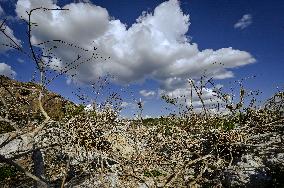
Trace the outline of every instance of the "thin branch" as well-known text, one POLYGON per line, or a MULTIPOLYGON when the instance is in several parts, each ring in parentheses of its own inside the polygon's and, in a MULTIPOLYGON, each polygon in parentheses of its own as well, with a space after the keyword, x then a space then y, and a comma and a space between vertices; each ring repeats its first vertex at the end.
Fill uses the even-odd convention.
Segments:
POLYGON ((70 156, 68 156, 68 160, 66 169, 63 179, 62 178, 61 188, 64 188, 64 185, 67 177, 68 171, 70 164, 70 159, 71 161, 70 156))
MULTIPOLYGON (((202 161, 208 158, 212 157, 214 156, 209 154, 191 161, 190 161, 183 165, 184 167, 190 165, 191 165, 200 161, 202 161)), ((183 169, 184 168, 179 168, 181 169, 177 172, 171 175, 167 180, 163 187, 167 186, 166 185, 171 183, 180 173, 183 169)))
POLYGON ((17 45, 17 42, 13 39, 5 32, 5 28, 3 29, 2 30, 2 26, 4 26, 6 19, 2 22, 2 23, 0 27, 0 30, 13 44, 17 47, 15 48, 21 51, 21 47, 18 43, 17 45))
POLYGON ((53 9, 41 7, 37 7, 39 8, 35 8, 33 9, 29 11, 31 12, 28 12, 28 31, 29 45, 32 55, 32 57, 36 64, 38 69, 42 72, 43 71, 41 65, 40 67, 40 63, 37 57, 36 58, 36 54, 32 44, 32 38, 31 34, 32 30, 32 26, 31 17, 33 12, 37 10, 43 10, 45 11, 50 10, 54 11, 54 10, 58 11, 56 10, 69 10, 67 9, 58 9, 60 8, 53 9))
POLYGON ((201 84, 201 88, 199 92, 198 89, 196 85, 194 83, 192 79, 188 79, 188 80, 190 84, 194 89, 198 96, 202 104, 202 105, 206 119, 208 117, 207 114, 206 106, 205 105, 204 101, 202 97, 202 90, 203 88, 201 84))

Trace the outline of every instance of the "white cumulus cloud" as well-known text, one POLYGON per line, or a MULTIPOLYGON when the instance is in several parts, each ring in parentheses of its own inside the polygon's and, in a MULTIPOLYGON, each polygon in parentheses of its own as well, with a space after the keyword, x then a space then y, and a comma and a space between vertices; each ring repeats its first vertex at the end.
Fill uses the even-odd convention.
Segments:
POLYGON ((238 20, 238 22, 234 24, 234 28, 239 29, 244 29, 250 25, 252 24, 252 16, 249 14, 245 14, 245 16, 244 14, 240 20, 238 20))
POLYGON ((147 97, 152 97, 156 95, 156 92, 154 91, 149 90, 151 91, 143 90, 142 90, 139 92, 142 96, 147 97))
MULTIPOLYGON (((160 89, 170 92, 180 89, 185 86, 187 78, 199 78, 204 74, 219 79, 229 78, 234 76, 232 69, 238 67, 253 63, 257 60, 248 52, 230 47, 226 47, 216 50, 210 49, 200 50, 197 44, 190 41, 187 34, 190 28, 190 16, 183 13, 178 0, 169 0, 156 7, 152 13, 142 13, 140 17, 133 24, 128 27, 118 19, 112 18, 106 9, 90 3, 73 3, 60 7, 70 9, 66 11, 43 11, 39 10, 34 13, 31 20, 39 25, 32 30, 32 37, 34 45, 48 40, 59 39, 63 40, 69 43, 73 43, 90 51, 87 52, 75 47, 58 42, 50 42, 40 45, 44 52, 51 52, 54 57, 51 62, 53 68, 58 70, 62 69, 80 55, 83 57, 74 63, 81 65, 71 70, 66 74, 75 75, 73 79, 79 82, 86 83, 92 83, 99 77, 109 75, 113 75, 113 83, 126 84, 140 82, 146 78, 156 80, 160 85, 160 89), (103 58, 92 58, 92 53, 99 53, 103 58), (79 64, 80 62, 89 59, 88 63, 79 64), (49 49, 55 45, 59 48, 49 49), (103 60, 109 56, 110 60, 103 60), (99 49, 94 51, 94 46, 99 49)), ((48 8, 59 8, 52 0, 18 0, 16 7, 16 12, 18 16, 27 19, 26 11, 42 6, 48 8)))
POLYGON ((13 78, 16 76, 16 72, 12 70, 11 66, 8 65, 4 63, 0 63, 0 75, 3 75, 8 77, 13 78))

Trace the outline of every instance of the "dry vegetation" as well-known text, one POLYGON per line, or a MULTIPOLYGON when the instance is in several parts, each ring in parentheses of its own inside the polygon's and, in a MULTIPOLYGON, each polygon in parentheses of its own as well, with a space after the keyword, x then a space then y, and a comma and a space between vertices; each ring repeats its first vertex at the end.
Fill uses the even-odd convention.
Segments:
MULTIPOLYGON (((206 187, 237 187, 241 186, 252 187, 279 187, 283 186, 283 131, 283 118, 284 92, 278 92, 261 107, 252 107, 251 103, 246 107, 238 103, 222 104, 230 109, 226 113, 196 112, 192 109, 164 117, 132 120, 128 120, 119 118, 120 108, 113 108, 121 103, 121 99, 115 95, 110 96, 104 106, 90 110, 85 110, 83 105, 76 105, 48 91, 44 91, 43 106, 47 112, 58 111, 47 121, 45 126, 31 138, 28 137, 46 120, 38 107, 36 94, 40 86, 30 83, 20 83, 1 76, 1 156, 2 160, 1 171, 1 184, 5 187, 28 187, 33 185, 34 179, 24 173, 34 171, 34 151, 40 149, 44 164, 44 175, 40 179, 51 187, 69 187, 73 186, 88 187, 206 187), (23 167, 24 171, 19 170, 15 165, 7 162, 11 160, 23 167), (14 138, 6 142, 8 135, 14 138)), ((240 94, 246 96, 246 92, 241 90, 240 94)), ((144 106, 137 104, 138 109, 144 106)))
MULTIPOLYGON (((29 56, 35 63, 40 74, 39 84, 31 83, 21 83, 2 76, 0 78, 0 187, 155 187, 283 187, 284 167, 283 135, 284 127, 284 95, 283 91, 279 91, 270 99, 264 102, 262 106, 256 105, 256 96, 259 92, 248 92, 240 85, 238 100, 234 99, 233 95, 225 93, 216 87, 215 94, 215 106, 208 107, 203 100, 204 77, 197 82, 188 80, 192 92, 188 100, 192 101, 192 93, 197 94, 201 104, 201 111, 196 111, 193 105, 183 106, 177 103, 178 99, 173 99, 168 96, 162 97, 165 101, 176 108, 178 112, 163 117, 142 119, 143 106, 140 100, 137 104, 139 118, 132 120, 120 118, 121 105, 123 100, 118 93, 113 93, 100 105, 94 105, 94 109, 87 111, 83 105, 77 105, 56 94, 50 92, 45 88, 57 77, 77 68, 81 64, 86 62, 80 60, 80 56, 57 73, 55 77, 47 78, 47 72, 51 69, 43 62, 42 57, 50 58, 45 54, 37 55, 31 42, 31 29, 36 26, 28 20, 28 36, 30 40, 30 52, 27 52, 15 43, 11 42, 13 48, 29 56)), ((72 46, 64 41, 56 40, 45 42, 55 44, 59 43, 72 46)), ((28 14, 30 19, 33 11, 39 10, 50 11, 49 9, 38 8, 31 10, 28 14)), ((205 82, 214 86, 211 78, 205 82)), ((5 28, 0 31, 5 34, 5 28)))

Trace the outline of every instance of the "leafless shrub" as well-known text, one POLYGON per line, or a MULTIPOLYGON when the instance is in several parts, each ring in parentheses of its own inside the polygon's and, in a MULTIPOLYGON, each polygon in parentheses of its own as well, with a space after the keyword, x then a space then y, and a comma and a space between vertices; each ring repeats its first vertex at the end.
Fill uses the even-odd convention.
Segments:
MULTIPOLYGON (((83 60, 82 54, 57 72, 56 76, 49 76, 50 67, 49 63, 53 57, 52 50, 58 43, 78 48, 78 46, 57 39, 43 42, 36 45, 50 44, 51 48, 44 50, 42 54, 37 54, 30 40, 30 53, 26 51, 12 41, 11 46, 30 57, 35 63, 40 74, 39 84, 30 83, 22 84, 1 76, 0 89, 0 119, 1 127, 0 158, 1 164, 0 171, 9 174, 2 179, 1 186, 18 186, 24 183, 26 187, 33 186, 35 181, 37 187, 132 187, 229 187, 235 174, 240 174, 239 164, 246 155, 256 156, 271 167, 267 172, 275 177, 275 181, 279 181, 283 164, 278 162, 279 169, 275 170, 271 169, 276 163, 272 161, 283 153, 283 92, 279 91, 261 107, 256 105, 257 91, 246 91, 241 80, 239 83, 239 97, 235 96, 231 93, 225 93, 213 83, 213 79, 206 79, 205 75, 198 81, 189 79, 190 97, 186 105, 178 103, 179 98, 161 97, 168 103, 178 108, 177 112, 158 118, 142 118, 143 108, 143 101, 137 100, 138 114, 138 119, 128 120, 119 117, 123 99, 115 92, 111 92, 103 102, 99 103, 96 99, 106 82, 106 78, 101 78, 98 84, 92 84, 95 99, 91 99, 79 89, 75 94, 82 102, 81 106, 75 104, 47 91, 46 86, 59 76, 65 74, 83 64, 90 62, 95 55, 83 60), (207 105, 204 99, 204 90, 207 85, 213 87, 215 104, 207 105), (201 104, 201 110, 196 111, 193 101, 193 93, 197 94, 201 104), (87 109, 84 104, 92 104, 92 108, 87 109)), ((28 36, 31 40, 31 27, 36 27, 36 23, 31 23, 30 19, 33 11, 67 11, 69 10, 37 8, 29 11, 28 36)), ((248 182, 243 181, 236 186, 246 186, 248 182)), ((5 29, 0 31, 5 35, 5 29)))

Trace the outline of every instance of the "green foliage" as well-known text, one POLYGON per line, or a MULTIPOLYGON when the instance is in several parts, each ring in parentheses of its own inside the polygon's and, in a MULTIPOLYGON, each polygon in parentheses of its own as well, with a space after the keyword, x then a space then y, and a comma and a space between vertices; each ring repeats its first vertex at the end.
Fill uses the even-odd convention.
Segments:
POLYGON ((65 114, 68 116, 74 116, 84 113, 84 110, 85 106, 81 104, 77 106, 73 104, 69 103, 70 104, 66 104, 65 107, 65 114))
POLYGON ((231 121, 227 120, 223 121, 223 123, 222 128, 226 131, 227 131, 231 130, 235 128, 235 123, 231 121))
POLYGON ((142 120, 143 125, 148 127, 149 126, 154 126, 158 124, 159 122, 159 118, 147 118, 142 120))
POLYGON ((14 167, 5 165, 6 166, 1 166, 0 169, 0 181, 2 181, 8 178, 15 177, 17 172, 17 171, 14 167))
POLYGON ((166 176, 166 174, 164 174, 157 170, 151 170, 149 171, 144 171, 144 176, 147 177, 153 177, 166 176))
POLYGON ((15 130, 10 124, 2 122, 0 122, 0 134, 7 133, 8 132, 15 131, 15 130))

